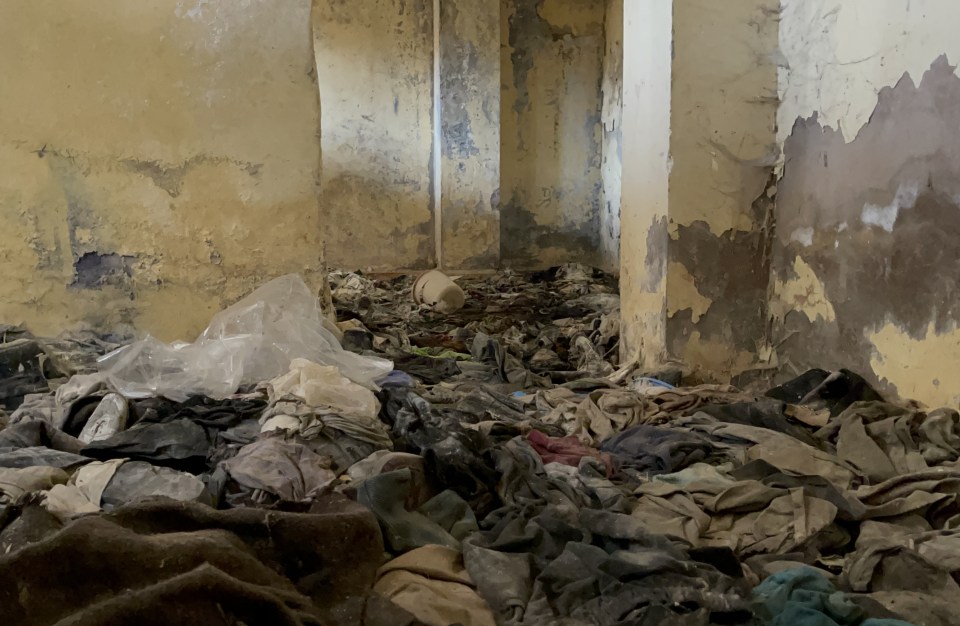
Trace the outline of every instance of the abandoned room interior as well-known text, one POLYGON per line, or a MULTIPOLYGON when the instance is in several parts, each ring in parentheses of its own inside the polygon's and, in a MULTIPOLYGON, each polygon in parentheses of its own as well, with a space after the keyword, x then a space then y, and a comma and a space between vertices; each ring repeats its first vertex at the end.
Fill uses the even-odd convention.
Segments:
POLYGON ((560 626, 944 626, 960 624, 960 166, 960 2, 940 0, 14 0, 0 3, 0 260, 0 623, 17 625, 560 626))

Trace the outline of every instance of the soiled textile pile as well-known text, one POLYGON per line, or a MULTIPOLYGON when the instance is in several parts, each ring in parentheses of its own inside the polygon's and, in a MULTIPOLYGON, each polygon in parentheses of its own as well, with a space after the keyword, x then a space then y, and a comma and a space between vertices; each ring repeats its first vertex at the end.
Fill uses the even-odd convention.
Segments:
POLYGON ((440 314, 412 301, 410 277, 378 280, 339 271, 329 276, 335 311, 306 299, 302 282, 288 276, 257 291, 297 304, 294 316, 281 304, 242 300, 243 316, 221 315, 190 349, 145 340, 117 353, 130 338, 82 333, 48 341, 7 326, 0 351, 0 614, 17 624, 321 624, 509 626, 668 625, 935 626, 955 624, 960 585, 960 413, 884 397, 854 372, 812 370, 761 393, 685 378, 679 366, 648 373, 618 361, 619 303, 615 282, 598 271, 574 265, 526 275, 508 273, 459 280, 468 304, 455 314, 440 314), (223 376, 206 366, 221 352, 232 360, 223 376), (255 320, 257 344, 230 324, 255 320), (135 366, 145 353, 168 359, 135 366))

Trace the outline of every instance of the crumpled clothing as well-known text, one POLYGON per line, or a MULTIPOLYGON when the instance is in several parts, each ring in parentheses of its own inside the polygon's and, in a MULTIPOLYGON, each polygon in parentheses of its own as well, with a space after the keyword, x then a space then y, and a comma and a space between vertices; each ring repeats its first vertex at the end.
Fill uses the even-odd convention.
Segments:
POLYGON ((634 505, 624 489, 607 479, 608 468, 603 462, 591 457, 584 457, 576 468, 568 465, 556 463, 548 463, 544 465, 544 471, 549 478, 563 480, 572 488, 583 494, 589 501, 591 507, 618 513, 630 513, 634 505))
POLYGON ((654 480, 638 488, 637 493, 641 496, 632 514, 648 531, 683 539, 693 547, 727 547, 743 557, 759 554, 784 554, 806 548, 816 553, 821 547, 833 547, 835 543, 844 544, 848 539, 843 533, 830 532, 837 515, 837 506, 808 494, 804 488, 773 488, 756 481, 734 481, 728 477, 717 474, 687 483, 675 484, 668 475, 665 480, 654 480))
POLYGON ((328 468, 327 460, 319 456, 302 444, 275 437, 271 437, 257 441, 242 448, 236 456, 222 463, 222 466, 239 485, 252 490, 261 490, 288 502, 300 502, 318 497, 327 491, 337 476, 328 468))
POLYGON ((810 446, 817 447, 820 443, 807 429, 789 420, 786 413, 787 407, 784 403, 772 400, 761 399, 754 402, 740 402, 728 404, 718 404, 706 405, 699 408, 699 412, 709 415, 721 422, 746 425, 768 429, 790 436, 810 446))
POLYGON ((484 457, 491 444, 480 432, 465 428, 456 419, 446 419, 433 409, 431 405, 413 391, 405 389, 385 389, 385 418, 392 423, 392 433, 397 449, 423 455, 427 473, 443 487, 453 490, 466 500, 478 515, 483 515, 496 505, 495 485, 499 476, 484 457))
POLYGON ((725 447, 737 456, 741 462, 763 460, 782 470, 803 475, 822 476, 843 490, 851 487, 857 476, 856 472, 835 456, 776 431, 748 425, 724 423, 704 413, 698 413, 692 416, 678 418, 672 423, 678 427, 708 436, 713 445, 725 447))
POLYGON ((838 456, 857 469, 872 483, 878 483, 905 474, 923 471, 933 466, 956 461, 960 458, 960 413, 949 408, 926 413, 879 402, 853 404, 819 432, 820 436, 836 443, 838 456))
POLYGON ((368 478, 357 486, 357 501, 375 514, 383 528, 386 545, 394 552, 401 553, 428 545, 440 545, 459 550, 461 540, 477 530, 477 521, 469 505, 453 492, 446 491, 433 498, 414 511, 407 510, 406 505, 410 497, 412 478, 410 470, 405 468, 368 478))
MULTIPOLYGON (((132 503, 142 498, 151 497, 165 497, 177 501, 200 501, 208 504, 212 503, 202 480, 192 475, 163 467, 156 467, 144 462, 128 461, 115 468, 113 474, 101 491, 100 496, 94 503, 108 511, 122 505, 132 503)), ((93 490, 91 495, 95 495, 97 491, 93 490)))
POLYGON ((709 405, 717 406, 734 402, 742 402, 750 398, 732 386, 710 385, 679 389, 658 388, 656 393, 641 394, 631 389, 619 388, 606 381, 603 385, 579 393, 574 383, 538 392, 536 402, 544 423, 562 426, 567 434, 578 436, 589 442, 598 443, 634 426, 645 424, 660 424, 672 420, 675 416, 688 414, 698 407, 709 405))
POLYGON ((184 471, 199 473, 206 469, 206 461, 210 445, 207 433, 203 427, 190 419, 180 418, 169 422, 159 423, 140 423, 129 429, 118 433, 107 439, 93 442, 83 448, 82 455, 101 461, 119 458, 129 458, 184 471))
POLYGON ((624 431, 603 442, 601 450, 610 454, 618 465, 627 466, 642 472, 659 473, 668 473, 680 470, 693 464, 706 460, 714 454, 714 448, 708 439, 696 433, 682 431, 647 425, 640 425, 624 431))
POLYGON ((697 563, 667 539, 646 533, 638 521, 626 515, 589 508, 592 500, 565 481, 547 475, 537 454, 523 442, 515 439, 494 451, 503 478, 499 489, 505 506, 484 519, 481 531, 464 542, 464 563, 479 592, 490 604, 500 624, 619 624, 625 622, 641 624, 669 623, 669 618, 680 619, 672 610, 683 602, 687 610, 698 612, 698 623, 707 624, 712 613, 736 612, 746 608, 746 599, 738 583, 709 566, 697 563))
POLYGON ((431 545, 414 550, 391 561, 380 568, 374 590, 411 613, 428 626, 449 626, 454 623, 463 626, 496 626, 496 620, 487 603, 476 593, 469 575, 464 568, 460 552, 443 546, 431 545))
POLYGON ((854 494, 868 509, 865 518, 874 519, 920 513, 936 528, 944 528, 954 520, 960 522, 960 483, 960 468, 954 469, 939 467, 919 472, 898 476, 877 485, 859 487, 854 494))
MULTIPOLYGON (((279 430, 297 434, 304 439, 310 440, 331 429, 345 434, 357 440, 366 442, 377 448, 392 449, 393 444, 386 426, 376 417, 370 418, 339 415, 326 410, 313 408, 301 402, 282 400, 273 404, 263 412, 260 422, 262 426, 261 432, 267 433, 279 430)), ((331 438, 336 438, 335 434, 330 433, 331 438)))
POLYGON ((53 450, 77 454, 84 448, 84 443, 59 430, 45 420, 29 419, 8 426, 0 432, 0 452, 33 447, 45 447, 53 450))
POLYGON ((753 591, 753 606, 757 616, 763 623, 773 626, 912 626, 907 622, 890 619, 871 619, 851 598, 840 592, 819 572, 811 568, 802 567, 788 570, 771 576, 753 591))
POLYGON ((258 416, 266 405, 265 401, 257 397, 231 398, 220 400, 199 396, 194 396, 182 403, 177 403, 164 398, 150 398, 131 401, 131 424, 165 423, 179 419, 187 419, 205 428, 210 433, 234 427, 246 420, 258 416))
POLYGON ((74 485, 64 484, 57 484, 44 494, 43 507, 61 521, 65 522, 76 517, 88 514, 101 512, 100 506, 93 503, 74 485))
POLYGON ((25 468, 39 466, 53 467, 69 471, 92 461, 90 458, 41 446, 13 449, 0 449, 0 468, 25 468))
POLYGON ((342 416, 353 416, 375 420, 380 408, 378 400, 372 391, 344 377, 336 366, 326 366, 317 364, 304 359, 294 359, 291 363, 289 372, 270 381, 266 386, 271 404, 285 398, 297 399, 314 408, 324 407, 342 416))
POLYGON ((48 391, 48 384, 43 371, 42 361, 43 349, 39 342, 20 329, 5 327, 0 345, 0 409, 15 410, 23 401, 25 396, 48 391))
POLYGON ((935 595, 948 600, 955 600, 960 591, 960 587, 955 578, 960 572, 960 530, 913 531, 894 524, 867 522, 862 527, 855 551, 847 558, 844 571, 852 589, 859 592, 912 591, 935 595))
POLYGON ((613 463, 608 454, 603 454, 598 451, 583 444, 575 437, 557 438, 548 437, 539 431, 533 429, 527 436, 527 442, 538 452, 544 464, 555 463, 560 463, 574 467, 579 467, 581 460, 585 457, 596 458, 607 467, 607 476, 612 475, 613 463))
POLYGON ((66 409, 58 404, 55 398, 47 392, 39 394, 29 394, 24 397, 21 405, 10 415, 9 424, 16 424, 21 422, 34 420, 47 422, 57 428, 61 428, 66 418, 66 409))
POLYGON ((475 336, 470 352, 476 361, 494 367, 496 377, 500 382, 513 385, 520 389, 526 389, 550 386, 549 379, 535 374, 525 368, 520 360, 508 352, 498 340, 479 331, 475 336))
POLYGON ((51 490, 57 484, 66 484, 69 478, 68 474, 61 469, 51 467, 38 466, 17 469, 5 468, 0 468, 0 503, 12 503, 16 501, 26 493, 51 490))
POLYGON ((833 416, 838 415, 856 402, 865 402, 883 401, 882 397, 860 376, 843 368, 835 373, 819 369, 812 369, 796 378, 770 390, 765 394, 769 397, 796 405, 805 405, 817 409, 828 409, 833 416))

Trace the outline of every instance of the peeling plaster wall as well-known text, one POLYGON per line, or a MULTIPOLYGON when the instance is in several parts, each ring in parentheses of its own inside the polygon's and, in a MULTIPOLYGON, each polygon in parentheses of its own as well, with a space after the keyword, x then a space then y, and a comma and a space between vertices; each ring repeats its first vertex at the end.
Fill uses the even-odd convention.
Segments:
POLYGON ((602 103, 602 191, 600 225, 600 264, 603 269, 619 272, 622 153, 623 60, 624 10, 624 0, 607 0, 605 28, 605 50, 603 62, 602 103))
POLYGON ((322 102, 322 149, 321 226, 330 265, 386 270, 425 268, 436 264, 433 205, 433 130, 434 20, 432 0, 314 0, 313 26, 317 73, 322 102))
POLYGON ((889 391, 934 405, 960 404, 955 374, 960 366, 960 176, 960 79, 951 63, 960 58, 960 42, 953 31, 960 20, 960 3, 932 0, 785 0, 780 44, 785 54, 780 86, 785 104, 780 113, 784 142, 783 176, 779 185, 773 273, 775 286, 771 308, 785 376, 810 366, 854 369, 889 391))
POLYGON ((82 322, 105 328, 131 323, 164 339, 192 338, 220 308, 264 280, 286 272, 315 272, 319 246, 317 199, 319 109, 310 38, 310 3, 188 0, 125 1, 35 0, 0 4, 0 93, 4 94, 0 128, 0 208, 5 226, 0 232, 0 259, 5 275, 0 284, 0 321, 26 324, 37 333, 55 333, 82 322))
POLYGON ((543 267, 570 261, 597 263, 600 246, 602 131, 601 126, 603 61, 605 50, 604 33, 606 0, 502 0, 502 53, 501 242, 503 263, 516 267, 543 267))
POLYGON ((442 266, 453 269, 490 269, 499 265, 500 252, 500 0, 472 0, 468 2, 444 0, 440 4, 440 81, 442 149, 441 184, 442 266))
POLYGON ((776 160, 777 64, 779 0, 674 0, 671 141, 672 170, 670 175, 667 292, 667 332, 670 354, 710 377, 726 378, 756 365, 764 343, 769 272, 769 236, 772 205, 770 185, 776 160))
POLYGON ((621 362, 637 359, 645 369, 657 367, 667 355, 665 330, 668 229, 667 224, 670 154, 671 71, 673 0, 648 0, 641 2, 627 0, 624 4, 623 91, 623 144, 622 153, 623 175, 621 222, 621 304, 622 326, 621 362))

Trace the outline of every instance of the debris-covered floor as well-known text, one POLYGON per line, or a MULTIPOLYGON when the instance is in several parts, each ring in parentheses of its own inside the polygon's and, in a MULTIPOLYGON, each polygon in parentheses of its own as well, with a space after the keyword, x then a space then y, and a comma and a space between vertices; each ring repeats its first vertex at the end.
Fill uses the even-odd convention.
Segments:
POLYGON ((579 625, 645 624, 957 625, 960 566, 960 418, 955 410, 931 410, 882 397, 854 373, 813 371, 760 395, 721 385, 682 386, 680 371, 644 372, 618 362, 619 300, 614 280, 575 264, 533 275, 506 273, 460 280, 467 305, 448 315, 416 305, 411 297, 412 279, 373 280, 348 272, 330 275, 337 323, 297 276, 277 279, 217 316, 195 344, 167 346, 155 340, 74 333, 55 340, 36 339, 20 328, 6 328, 0 350, 0 417, 0 612, 6 625, 160 624, 579 625))

